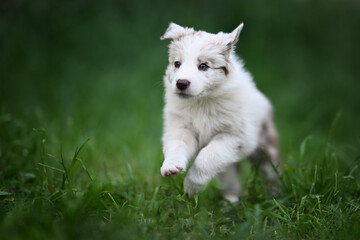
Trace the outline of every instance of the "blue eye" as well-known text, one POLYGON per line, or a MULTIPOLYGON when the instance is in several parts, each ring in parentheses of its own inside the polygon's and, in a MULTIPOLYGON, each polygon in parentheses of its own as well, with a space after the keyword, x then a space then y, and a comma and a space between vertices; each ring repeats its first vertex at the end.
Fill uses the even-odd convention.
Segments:
POLYGON ((182 64, 178 61, 175 61, 174 64, 175 68, 179 68, 181 65, 182 64))
POLYGON ((202 63, 198 66, 199 70, 203 71, 206 71, 209 67, 207 64, 203 63, 202 63))

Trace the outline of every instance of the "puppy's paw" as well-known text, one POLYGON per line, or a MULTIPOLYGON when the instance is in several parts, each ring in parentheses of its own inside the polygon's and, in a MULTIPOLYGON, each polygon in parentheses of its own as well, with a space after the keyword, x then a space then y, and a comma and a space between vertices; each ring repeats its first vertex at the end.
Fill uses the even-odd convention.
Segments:
POLYGON ((231 194, 224 194, 223 196, 225 200, 229 201, 231 203, 235 203, 239 201, 239 197, 237 195, 231 194))
POLYGON ((196 183, 190 180, 191 179, 187 176, 184 181, 184 192, 191 198, 198 193, 201 189, 202 185, 196 183))
POLYGON ((164 162, 160 170, 161 170, 161 175, 165 177, 166 176, 174 176, 183 172, 184 172, 186 167, 185 164, 181 164, 180 162, 167 162, 169 163, 164 162))

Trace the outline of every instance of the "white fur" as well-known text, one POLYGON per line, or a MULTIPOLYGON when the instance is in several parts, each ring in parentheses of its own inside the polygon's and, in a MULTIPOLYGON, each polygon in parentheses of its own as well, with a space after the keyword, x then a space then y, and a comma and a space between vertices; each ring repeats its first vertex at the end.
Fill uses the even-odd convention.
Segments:
MULTIPOLYGON (((243 23, 230 34, 223 33, 213 34, 182 27, 172 23, 161 39, 171 39, 172 41, 169 47, 169 62, 164 79, 165 88, 164 131, 162 139, 163 145, 163 151, 165 159, 161 168, 161 175, 166 176, 175 175, 185 171, 190 160, 195 159, 193 164, 189 169, 184 182, 184 190, 190 197, 195 194, 213 178, 236 162, 246 158, 259 147, 259 137, 262 124, 271 115, 272 107, 268 100, 256 87, 250 74, 244 69, 242 61, 235 55, 234 46, 238 39, 239 34, 243 26, 243 23), (176 83, 178 79, 185 79, 190 81, 189 88, 182 92, 178 89, 176 83), (199 64, 205 62, 210 66, 206 71, 199 70, 199 64), (180 68, 173 67, 175 61, 181 62, 180 68)), ((233 202, 237 196, 226 197, 233 202)))

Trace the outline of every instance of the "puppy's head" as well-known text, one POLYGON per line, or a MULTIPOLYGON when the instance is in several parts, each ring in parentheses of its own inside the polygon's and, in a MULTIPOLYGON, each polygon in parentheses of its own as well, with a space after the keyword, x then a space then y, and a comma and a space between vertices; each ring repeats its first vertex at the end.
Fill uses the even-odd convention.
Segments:
POLYGON ((169 90, 183 98, 192 97, 200 97, 207 96, 218 89, 229 73, 230 55, 233 52, 240 33, 243 27, 243 23, 238 26, 235 30, 230 33, 225 33, 221 32, 213 34, 202 31, 196 31, 192 28, 185 28, 174 23, 170 23, 169 27, 161 38, 161 40, 168 39, 172 40, 169 46, 169 65, 166 72, 166 83, 169 90))

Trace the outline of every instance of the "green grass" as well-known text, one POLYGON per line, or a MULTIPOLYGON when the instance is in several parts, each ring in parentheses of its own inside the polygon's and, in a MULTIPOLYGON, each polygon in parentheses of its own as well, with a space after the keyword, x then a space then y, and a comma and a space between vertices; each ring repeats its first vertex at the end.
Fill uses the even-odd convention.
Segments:
POLYGON ((50 3, 44 0, 37 0, 18 4, 0 4, 0 236, 12 239, 229 239, 360 239, 360 209, 360 111, 358 57, 360 53, 360 24, 359 5, 351 1, 320 1, 315 3, 308 1, 267 2, 251 1, 224 2, 220 6, 216 1, 199 2, 130 2, 125 1, 50 3), (170 21, 214 32, 231 30, 244 20, 245 25, 238 44, 237 51, 254 77, 258 87, 270 98, 275 108, 275 116, 280 135, 281 154, 285 167, 279 188, 281 193, 273 197, 266 194, 266 186, 253 166, 245 161, 240 163, 243 170, 241 176, 243 191, 240 202, 234 205, 223 200, 214 181, 194 199, 187 198, 182 191, 183 175, 173 178, 161 178, 160 167, 163 159, 161 145, 163 93, 162 78, 167 62, 167 43, 159 40, 170 21))
MULTIPOLYGON (((0 232, 10 239, 18 239, 55 238, 60 239, 77 238, 82 239, 91 238, 160 239, 201 239, 209 237, 213 238, 256 239, 272 238, 279 239, 355 239, 359 238, 360 210, 360 172, 358 164, 360 148, 346 149, 338 148, 331 143, 331 136, 326 145, 317 148, 316 154, 307 149, 312 140, 308 138, 303 141, 298 151, 285 159, 285 169, 281 179, 280 187, 281 193, 273 198, 264 193, 266 186, 254 168, 248 170, 247 176, 243 178, 244 192, 240 202, 234 205, 222 200, 214 181, 208 188, 193 199, 187 198, 182 190, 181 182, 183 177, 160 179, 158 169, 144 171, 133 169, 132 164, 128 163, 118 177, 109 176, 104 169, 105 177, 98 176, 96 169, 88 169, 86 165, 87 159, 83 157, 92 140, 86 140, 74 151, 72 157, 64 157, 65 153, 60 149, 58 153, 48 153, 47 148, 47 139, 45 130, 34 129, 34 133, 19 133, 18 137, 23 140, 10 142, 1 157, 6 161, 16 158, 35 159, 26 166, 16 166, 8 162, 1 171, 0 180, 2 184, 0 195, 1 210, 0 225, 0 232), (19 153, 18 148, 27 149, 26 154, 24 150, 19 153)), ((0 126, 22 132, 15 120, 3 121, 0 126)))

